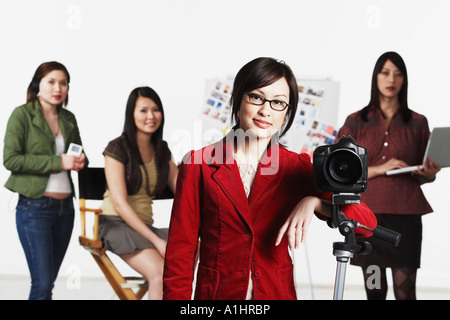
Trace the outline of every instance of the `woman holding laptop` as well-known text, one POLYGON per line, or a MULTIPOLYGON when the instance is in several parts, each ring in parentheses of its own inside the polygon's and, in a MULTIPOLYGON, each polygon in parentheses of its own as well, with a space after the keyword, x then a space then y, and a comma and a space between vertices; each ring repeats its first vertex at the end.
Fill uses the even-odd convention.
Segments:
POLYGON ((372 253, 366 256, 358 255, 352 259, 351 263, 362 267, 368 299, 386 299, 387 290, 386 268, 392 268, 395 299, 415 299, 416 272, 420 265, 422 234, 421 215, 433 212, 421 189, 421 184, 434 181, 437 172, 442 168, 430 159, 423 163, 423 169, 403 174, 386 175, 387 171, 417 164, 422 162, 430 133, 426 117, 408 108, 407 97, 408 81, 406 67, 402 57, 394 52, 387 52, 379 57, 373 72, 370 102, 366 107, 348 116, 343 127, 339 131, 337 138, 350 134, 357 142, 368 150, 368 189, 362 195, 362 200, 376 215, 378 224, 400 233, 402 237, 398 247, 387 245, 373 238, 369 239, 373 247, 372 253), (381 269, 381 287, 371 289, 370 277, 374 274, 367 269, 374 264, 381 269))

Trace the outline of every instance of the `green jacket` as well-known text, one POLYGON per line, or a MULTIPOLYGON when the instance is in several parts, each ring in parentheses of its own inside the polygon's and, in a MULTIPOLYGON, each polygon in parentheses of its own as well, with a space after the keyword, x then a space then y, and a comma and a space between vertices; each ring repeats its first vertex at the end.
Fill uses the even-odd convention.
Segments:
MULTIPOLYGON (((61 172, 61 157, 56 155, 56 148, 55 139, 40 109, 38 100, 18 107, 12 113, 8 121, 7 128, 4 140, 3 163, 6 169, 10 170, 11 174, 4 187, 30 198, 39 198, 43 196, 49 179, 50 174, 61 172)), ((59 107, 59 121, 64 140, 66 150, 70 143, 82 144, 75 116, 69 111, 59 107)), ((68 173, 74 196, 74 188, 70 173, 68 170, 68 173)), ((89 161, 86 160, 85 167, 89 161)))

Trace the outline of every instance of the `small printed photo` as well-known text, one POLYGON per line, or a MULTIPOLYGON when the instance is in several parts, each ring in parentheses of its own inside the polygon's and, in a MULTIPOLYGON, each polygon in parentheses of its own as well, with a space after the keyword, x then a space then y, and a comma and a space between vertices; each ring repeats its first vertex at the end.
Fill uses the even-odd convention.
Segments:
POLYGON ((324 90, 322 89, 315 89, 311 87, 308 87, 307 92, 307 94, 314 96, 321 97, 323 96, 324 90))
POLYGON ((337 130, 334 130, 334 127, 330 125, 328 125, 325 130, 326 133, 330 135, 336 135, 333 133, 337 130))
POLYGON ((326 137, 325 138, 324 143, 330 145, 328 144, 333 144, 335 140, 334 138, 326 137))
POLYGON ((214 100, 210 98, 207 100, 207 104, 211 106, 214 106, 215 104, 215 100, 214 100))

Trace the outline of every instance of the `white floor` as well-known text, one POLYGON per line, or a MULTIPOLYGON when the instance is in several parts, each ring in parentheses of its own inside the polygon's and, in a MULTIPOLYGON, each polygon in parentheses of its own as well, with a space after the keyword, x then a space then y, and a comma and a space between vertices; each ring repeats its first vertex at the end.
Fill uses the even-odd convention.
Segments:
MULTIPOLYGON (((117 297, 107 281, 103 278, 87 278, 75 279, 61 277, 56 281, 53 293, 53 300, 117 300, 117 297)), ((26 300, 29 292, 30 282, 29 277, 23 276, 0 275, 0 300, 26 300)), ((314 286, 312 289, 309 284, 297 284, 298 300, 332 300, 333 296, 333 287, 329 286, 314 286)), ((417 298, 420 300, 450 300, 450 289, 438 288, 419 288, 417 290, 417 298)), ((351 285, 346 285, 344 292, 344 300, 364 300, 366 299, 363 287, 351 285)), ((394 300, 392 290, 389 290, 387 300, 394 300)))

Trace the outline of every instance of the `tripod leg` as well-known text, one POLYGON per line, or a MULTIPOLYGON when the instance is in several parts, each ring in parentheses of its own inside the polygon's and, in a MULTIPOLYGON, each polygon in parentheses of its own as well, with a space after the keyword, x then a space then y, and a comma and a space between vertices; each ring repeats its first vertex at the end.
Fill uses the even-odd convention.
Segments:
POLYGON ((353 253, 348 251, 338 250, 334 250, 334 254, 336 257, 337 263, 335 283, 333 300, 343 300, 343 297, 345 282, 346 271, 347 263, 352 256, 353 258, 353 253))
POLYGON ((335 284, 333 300, 343 300, 343 295, 345 283, 345 279, 347 263, 338 261, 337 263, 335 284))

